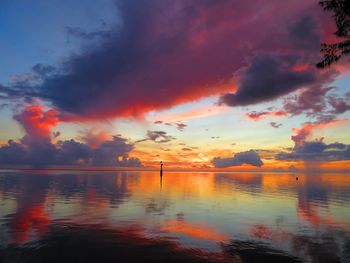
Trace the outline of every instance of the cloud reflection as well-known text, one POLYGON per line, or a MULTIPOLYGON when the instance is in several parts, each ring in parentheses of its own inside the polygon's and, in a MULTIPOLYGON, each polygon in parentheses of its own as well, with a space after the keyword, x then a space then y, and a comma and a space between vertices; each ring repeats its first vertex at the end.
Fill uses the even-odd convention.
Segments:
MULTIPOLYGON (((59 234, 70 238, 99 236, 102 240, 96 241, 97 251, 113 246, 118 250, 130 241, 130 228, 137 232, 136 242, 145 242, 151 246, 156 245, 171 250, 180 250, 186 254, 191 249, 208 258, 215 256, 222 261, 264 259, 278 260, 285 259, 294 262, 305 258, 319 262, 324 259, 344 261, 349 253, 345 245, 349 244, 350 230, 348 212, 350 182, 347 175, 307 174, 298 174, 300 180, 296 181, 293 174, 223 173, 192 173, 168 172, 163 175, 163 188, 160 192, 159 172, 90 172, 29 171, 25 172, 0 172, 0 203, 4 208, 0 218, 1 229, 0 238, 5 245, 14 245, 56 246, 45 242, 54 242, 59 234), (107 235, 104 231, 111 232, 116 231, 117 238, 107 235), (325 251, 318 251, 317 245, 325 251)), ((2 248, 0 258, 5 253, 16 253, 2 248)), ((46 247, 41 250, 45 256, 46 247)), ((76 255, 76 251, 71 251, 72 255, 76 255)), ((41 257, 33 253, 34 258, 41 257)), ((124 254, 123 260, 129 257, 124 254)))

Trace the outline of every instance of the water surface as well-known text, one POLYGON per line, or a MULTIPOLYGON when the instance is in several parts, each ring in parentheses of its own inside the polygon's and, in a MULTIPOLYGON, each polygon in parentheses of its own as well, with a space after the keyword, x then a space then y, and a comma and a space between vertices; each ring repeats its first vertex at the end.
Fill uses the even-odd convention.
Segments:
POLYGON ((297 174, 284 174, 175 172, 165 172, 161 179, 158 172, 89 172, 67 171, 0 171, 0 262, 174 262, 350 262, 350 174, 297 174))

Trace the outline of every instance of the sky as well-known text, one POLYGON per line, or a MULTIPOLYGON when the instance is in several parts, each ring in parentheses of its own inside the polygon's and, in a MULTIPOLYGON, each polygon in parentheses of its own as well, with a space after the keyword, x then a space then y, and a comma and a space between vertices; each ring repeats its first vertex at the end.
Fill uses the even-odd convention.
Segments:
POLYGON ((323 11, 316 0, 271 0, 224 1, 206 0, 159 0, 139 1, 103 0, 99 1, 35 0, 29 2, 4 0, 0 6, 0 167, 103 167, 143 169, 157 169, 162 159, 165 169, 205 169, 243 171, 296 171, 309 170, 350 171, 350 89, 349 60, 345 58, 327 69, 316 69, 315 64, 321 60, 320 43, 339 41, 334 35, 336 28, 331 13, 323 11))

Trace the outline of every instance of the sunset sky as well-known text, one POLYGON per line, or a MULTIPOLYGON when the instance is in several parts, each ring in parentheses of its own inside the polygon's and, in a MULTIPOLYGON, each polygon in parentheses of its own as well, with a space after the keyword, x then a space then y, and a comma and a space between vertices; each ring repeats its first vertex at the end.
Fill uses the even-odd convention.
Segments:
POLYGON ((326 69, 318 69, 314 65, 321 60, 320 43, 338 41, 334 34, 336 27, 331 13, 323 11, 316 0, 249 0, 245 1, 187 0, 151 0, 147 1, 91 0, 35 0, 29 1, 5 0, 0 3, 0 150, 0 167, 108 167, 158 168, 161 159, 165 164, 165 169, 205 169, 247 171, 297 171, 305 170, 350 171, 350 66, 348 57, 326 69))

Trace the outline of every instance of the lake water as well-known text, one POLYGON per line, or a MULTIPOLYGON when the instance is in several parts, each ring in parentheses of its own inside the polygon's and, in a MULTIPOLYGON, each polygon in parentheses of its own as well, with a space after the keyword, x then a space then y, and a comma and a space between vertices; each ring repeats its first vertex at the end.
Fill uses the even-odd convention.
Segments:
POLYGON ((350 174, 299 174, 297 181, 294 174, 252 173, 164 172, 162 179, 158 172, 133 172, 23 171, 0 171, 0 262, 350 262, 350 174))

